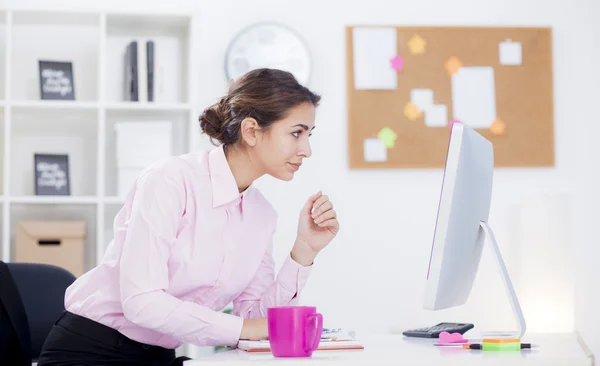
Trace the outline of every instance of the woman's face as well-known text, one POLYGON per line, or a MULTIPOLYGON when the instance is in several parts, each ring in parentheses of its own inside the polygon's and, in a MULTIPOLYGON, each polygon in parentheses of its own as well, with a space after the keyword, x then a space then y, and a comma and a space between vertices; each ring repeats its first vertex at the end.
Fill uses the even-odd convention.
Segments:
POLYGON ((310 145, 309 138, 315 125, 315 107, 309 103, 304 103, 294 108, 289 111, 287 117, 272 124, 266 132, 261 134, 254 148, 255 155, 260 162, 265 173, 281 180, 288 181, 292 180, 295 172, 299 170, 304 158, 310 157, 312 153, 310 145))

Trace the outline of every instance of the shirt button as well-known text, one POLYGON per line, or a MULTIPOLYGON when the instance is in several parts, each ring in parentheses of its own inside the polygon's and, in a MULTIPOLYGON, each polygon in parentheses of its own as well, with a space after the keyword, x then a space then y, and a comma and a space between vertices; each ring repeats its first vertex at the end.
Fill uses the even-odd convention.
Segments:
POLYGON ((221 281, 219 281, 217 285, 218 288, 222 288, 224 285, 225 284, 221 281))

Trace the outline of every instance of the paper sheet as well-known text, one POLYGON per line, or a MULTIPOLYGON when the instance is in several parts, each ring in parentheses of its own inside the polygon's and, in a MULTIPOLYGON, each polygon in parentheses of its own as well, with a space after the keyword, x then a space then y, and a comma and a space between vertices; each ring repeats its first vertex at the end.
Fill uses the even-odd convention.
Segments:
POLYGON ((522 61, 522 46, 520 42, 514 42, 509 39, 505 41, 499 43, 499 60, 500 64, 505 65, 521 65, 522 61))
POLYGON ((447 106, 443 104, 435 105, 429 107, 429 108, 425 113, 425 122, 426 126, 431 127, 445 127, 448 125, 447 106))
POLYGON ((433 93, 433 89, 411 89, 411 103, 417 106, 421 111, 425 111, 434 104, 433 93))
POLYGON ((383 141, 378 138, 373 138, 369 139, 364 139, 364 158, 365 162, 383 162, 387 161, 387 150, 385 145, 383 141))
POLYGON ((451 77, 452 85, 452 99, 453 119, 459 120, 463 123, 473 128, 489 128, 496 119, 496 101, 494 75, 494 69, 491 67, 462 67, 451 77))
POLYGON ((357 27, 353 29, 353 48, 354 70, 354 87, 358 90, 388 90, 397 88, 397 72, 390 67, 390 60, 397 55, 397 34, 395 28, 369 28, 357 27))

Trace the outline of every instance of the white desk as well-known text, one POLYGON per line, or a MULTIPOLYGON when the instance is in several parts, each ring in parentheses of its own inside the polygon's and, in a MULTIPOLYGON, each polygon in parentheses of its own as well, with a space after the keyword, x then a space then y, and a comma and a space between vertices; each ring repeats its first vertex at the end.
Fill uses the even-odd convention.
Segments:
POLYGON ((593 366, 593 356, 576 334, 542 334, 538 335, 526 335, 522 341, 538 344, 540 348, 518 351, 494 351, 466 350, 459 348, 448 348, 434 347, 435 340, 427 339, 407 338, 400 335, 374 335, 363 339, 365 350, 339 351, 315 351, 311 358, 274 358, 271 353, 250 353, 239 350, 233 350, 202 357, 198 359, 185 362, 185 366, 203 366, 220 365, 224 363, 228 365, 239 365, 271 363, 275 362, 285 365, 305 364, 309 362, 315 365, 325 364, 330 365, 336 364, 343 365, 375 365, 450 366, 487 365, 501 366, 514 365, 543 366, 593 366))

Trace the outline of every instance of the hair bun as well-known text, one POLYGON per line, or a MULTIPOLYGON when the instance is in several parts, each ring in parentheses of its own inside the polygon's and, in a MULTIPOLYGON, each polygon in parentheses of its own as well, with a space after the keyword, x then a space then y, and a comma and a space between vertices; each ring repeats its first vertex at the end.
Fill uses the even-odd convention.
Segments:
POLYGON ((222 103, 216 103, 203 111, 199 118, 200 125, 202 132, 208 135, 212 140, 216 140, 222 143, 227 143, 227 138, 226 119, 223 112, 222 107, 222 103))
POLYGON ((283 70, 262 68, 249 71, 236 80, 230 82, 228 93, 217 102, 203 111, 199 118, 201 130, 210 137, 212 143, 216 144, 215 140, 226 146, 233 145, 239 142, 244 143, 241 128, 244 118, 252 118, 263 130, 267 130, 272 124, 285 118, 292 109, 307 103, 316 108, 320 101, 320 96, 315 94, 299 83, 291 73, 283 70))

